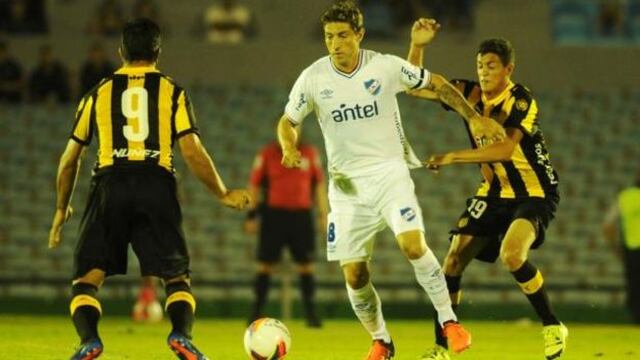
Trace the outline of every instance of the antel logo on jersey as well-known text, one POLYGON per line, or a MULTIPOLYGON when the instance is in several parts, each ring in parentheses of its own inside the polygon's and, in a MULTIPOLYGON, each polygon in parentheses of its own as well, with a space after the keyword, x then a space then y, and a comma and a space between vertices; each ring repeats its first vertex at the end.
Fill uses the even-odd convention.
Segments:
POLYGON ((400 213, 401 215, 405 221, 409 222, 415 219, 416 218, 416 214, 415 210, 409 207, 407 207, 402 209, 401 208, 400 213))
POLYGON ((367 119, 372 118, 379 115, 379 111, 377 101, 375 101, 371 104, 364 105, 356 104, 353 106, 349 107, 345 104, 341 104, 339 108, 335 110, 331 111, 331 116, 335 122, 344 122, 352 120, 356 120, 367 119))
POLYGON ((365 81, 364 84, 366 90, 373 95, 377 95, 380 92, 381 88, 381 84, 379 80, 375 79, 370 79, 372 80, 365 81))

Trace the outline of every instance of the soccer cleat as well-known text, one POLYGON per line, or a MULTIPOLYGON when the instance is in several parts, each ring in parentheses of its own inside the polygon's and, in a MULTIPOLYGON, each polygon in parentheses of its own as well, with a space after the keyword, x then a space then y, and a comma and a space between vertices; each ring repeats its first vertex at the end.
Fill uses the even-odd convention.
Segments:
POLYGON ((556 359, 560 358, 566 347, 566 343, 568 335, 568 329, 564 324, 560 323, 559 325, 552 325, 544 326, 542 331, 544 340, 545 350, 545 355, 547 360, 556 359))
POLYGON ((209 360, 209 358, 207 357, 198 350, 187 337, 176 332, 172 332, 168 337, 167 342, 171 350, 176 354, 179 359, 184 360, 209 360))
POLYGON ((82 344, 81 344, 77 351, 73 354, 70 360, 91 360, 99 357, 103 350, 103 345, 100 339, 95 339, 82 344))
POLYGON ((471 334, 466 330, 457 322, 450 321, 444 324, 443 335, 447 338, 449 347, 454 353, 458 353, 462 352, 470 347, 471 343, 471 334))
POLYGON ((377 339, 373 341, 373 342, 369 352, 365 360, 388 360, 392 359, 395 353, 394 345, 392 340, 390 343, 385 343, 383 340, 377 339))
POLYGON ((448 350, 443 347, 439 345, 436 345, 436 346, 425 353, 421 358, 421 360, 450 360, 450 357, 448 353, 448 350))

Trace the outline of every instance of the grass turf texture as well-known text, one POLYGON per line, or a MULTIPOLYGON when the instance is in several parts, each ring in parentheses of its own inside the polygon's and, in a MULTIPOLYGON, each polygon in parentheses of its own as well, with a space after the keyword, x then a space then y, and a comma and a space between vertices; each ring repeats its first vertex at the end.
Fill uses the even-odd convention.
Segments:
MULTIPOLYGON (((77 343, 75 332, 69 319, 64 317, 30 316, 0 316, 0 359, 68 359, 77 343)), ((368 349, 370 339, 357 321, 326 321, 323 329, 315 330, 306 328, 302 322, 293 320, 286 323, 292 334, 292 348, 287 360, 362 360, 368 349)), ((463 354, 451 358, 462 360, 543 360, 541 328, 538 324, 509 322, 474 322, 465 323, 474 336, 472 348, 463 354)), ((165 343, 169 327, 167 319, 158 324, 134 324, 126 317, 107 317, 101 321, 100 330, 105 347, 105 351, 100 359, 174 359, 165 343)), ((640 359, 640 327, 617 325, 569 324, 570 335, 568 350, 562 360, 577 360, 600 359, 625 360, 640 359)), ((246 360, 242 343, 245 324, 239 320, 220 320, 207 318, 197 320, 194 331, 196 345, 213 360, 246 360)), ((390 319, 389 324, 397 350, 396 360, 417 360, 432 342, 431 323, 390 319)))

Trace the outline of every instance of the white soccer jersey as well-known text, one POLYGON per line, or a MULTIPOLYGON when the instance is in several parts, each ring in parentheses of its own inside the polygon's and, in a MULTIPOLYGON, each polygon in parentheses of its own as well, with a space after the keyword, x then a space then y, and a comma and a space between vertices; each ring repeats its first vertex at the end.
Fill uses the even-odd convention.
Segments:
POLYGON ((329 165, 329 171, 342 173, 350 177, 369 174, 385 163, 403 161, 411 168, 421 166, 404 135, 396 94, 411 89, 419 89, 428 85, 431 77, 429 72, 396 56, 383 54, 368 50, 360 50, 358 67, 350 74, 343 73, 333 66, 329 56, 321 58, 302 72, 291 91, 284 113, 295 123, 300 124, 311 111, 315 112, 324 136, 329 165))

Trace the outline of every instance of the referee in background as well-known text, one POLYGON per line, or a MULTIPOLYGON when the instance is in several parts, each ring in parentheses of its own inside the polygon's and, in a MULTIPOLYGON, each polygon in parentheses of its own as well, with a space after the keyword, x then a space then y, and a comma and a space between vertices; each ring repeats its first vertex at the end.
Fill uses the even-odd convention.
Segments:
POLYGON ((254 286, 255 300, 249 322, 264 316, 264 310, 267 300, 273 266, 280 262, 283 248, 288 247, 294 261, 297 265, 301 295, 307 326, 312 327, 321 327, 321 322, 315 310, 314 301, 315 287, 312 264, 315 245, 315 233, 312 212, 315 197, 319 227, 325 229, 328 210, 328 203, 326 191, 326 185, 318 152, 314 146, 300 143, 299 148, 302 155, 301 168, 289 169, 281 165, 282 151, 277 142, 272 142, 262 149, 256 157, 251 175, 249 189, 254 199, 262 198, 260 207, 250 209, 245 224, 245 231, 250 234, 259 233, 257 252, 258 267, 254 286))

